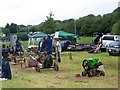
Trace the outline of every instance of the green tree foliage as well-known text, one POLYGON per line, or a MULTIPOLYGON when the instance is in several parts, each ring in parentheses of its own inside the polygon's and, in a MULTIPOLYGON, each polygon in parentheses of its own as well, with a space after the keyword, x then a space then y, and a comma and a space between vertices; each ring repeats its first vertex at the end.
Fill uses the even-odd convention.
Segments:
POLYGON ((7 37, 8 33, 10 33, 9 29, 7 28, 2 28, 2 33, 4 33, 7 37))
POLYGON ((17 33, 17 32, 19 29, 17 24, 11 23, 11 24, 10 26, 7 22, 7 24, 3 30, 3 33, 7 34, 10 33, 17 33))
POLYGON ((111 34, 115 34, 120 35, 120 29, 119 31, 120 27, 119 23, 120 25, 120 19, 118 22, 113 25, 112 29, 111 34))
POLYGON ((28 34, 25 32, 19 32, 15 34, 20 38, 20 39, 24 41, 27 40, 28 40, 28 34))
POLYGON ((75 29, 74 31, 75 25, 75 20, 73 19, 67 19, 69 20, 64 20, 61 24, 61 28, 59 29, 66 31, 66 32, 75 33, 75 29))
POLYGON ((38 30, 34 27, 36 26, 32 26, 29 30, 29 32, 36 32, 38 30))
POLYGON ((17 33, 18 29, 19 29, 17 25, 18 24, 11 23, 11 25, 9 27, 10 33, 17 33))
POLYGON ((45 33, 50 33, 50 34, 55 32, 57 29, 56 23, 54 19, 53 18, 54 14, 51 12, 50 11, 49 16, 45 16, 47 17, 47 19, 44 24, 44 28, 43 28, 45 33))
POLYGON ((7 37, 10 32, 9 27, 11 26, 7 23, 5 27, 6 28, 2 28, 2 31, 7 37))
POLYGON ((26 28, 19 28, 18 32, 27 32, 28 30, 27 26, 26 28))
POLYGON ((16 32, 28 32, 28 27, 24 25, 18 25, 18 31, 16 32))

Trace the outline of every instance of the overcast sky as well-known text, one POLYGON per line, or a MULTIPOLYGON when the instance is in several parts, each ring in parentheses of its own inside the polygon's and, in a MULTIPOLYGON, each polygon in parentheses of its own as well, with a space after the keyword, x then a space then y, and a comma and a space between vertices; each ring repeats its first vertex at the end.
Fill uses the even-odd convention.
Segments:
POLYGON ((46 16, 52 11, 54 15, 54 17, 52 17, 56 20, 63 20, 72 18, 77 19, 80 17, 87 16, 85 15, 91 14, 98 15, 98 14, 102 15, 107 13, 111 13, 112 11, 118 7, 118 1, 120 0, 0 0, 0 27, 4 27, 7 23, 12 24, 10 23, 15 23, 19 25, 21 24, 28 25, 35 25, 40 24, 40 23, 45 21, 46 20, 46 16))

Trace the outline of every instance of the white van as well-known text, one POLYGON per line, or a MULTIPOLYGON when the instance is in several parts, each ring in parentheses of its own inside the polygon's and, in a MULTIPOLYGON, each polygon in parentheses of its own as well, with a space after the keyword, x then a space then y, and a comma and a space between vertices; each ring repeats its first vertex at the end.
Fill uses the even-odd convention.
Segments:
POLYGON ((116 35, 104 35, 100 38, 100 42, 102 43, 102 48, 106 49, 109 44, 109 43, 117 41, 120 41, 120 36, 116 35))

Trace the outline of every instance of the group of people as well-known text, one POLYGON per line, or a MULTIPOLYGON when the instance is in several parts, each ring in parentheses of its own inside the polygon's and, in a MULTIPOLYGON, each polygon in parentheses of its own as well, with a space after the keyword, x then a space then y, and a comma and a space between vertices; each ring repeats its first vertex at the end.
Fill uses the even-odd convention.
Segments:
POLYGON ((40 40, 38 47, 38 52, 40 53, 45 51, 46 49, 47 54, 50 55, 52 54, 53 48, 57 48, 55 50, 56 53, 55 52, 55 58, 59 58, 58 59, 58 62, 61 62, 60 54, 61 50, 61 46, 60 41, 58 38, 54 38, 54 41, 51 37, 50 34, 48 34, 46 39, 42 38, 40 40), (59 56, 56 57, 56 54, 59 56))
MULTIPOLYGON (((2 47, 2 64, 1 69, 2 67, 2 72, 0 74, 0 78, 5 78, 11 80, 12 78, 11 70, 10 68, 9 61, 9 57, 8 59, 9 55, 10 54, 14 54, 12 55, 17 56, 21 53, 18 52, 22 52, 23 55, 24 53, 24 52, 23 48, 19 39, 16 41, 16 45, 14 46, 9 47, 4 45, 2 47)), ((39 54, 45 51, 46 51, 48 55, 52 55, 53 48, 57 48, 55 50, 55 58, 57 58, 59 63, 60 62, 61 62, 60 52, 62 51, 61 48, 62 50, 60 40, 58 38, 54 38, 54 41, 51 37, 50 34, 48 34, 46 39, 42 38, 41 38, 38 46, 38 50, 39 54)), ((14 63, 16 63, 16 61, 14 58, 14 63)))
MULTIPOLYGON (((1 65, 2 71, 1 69, 2 72, 0 74, 0 78, 10 80, 12 79, 12 75, 10 66, 9 61, 10 61, 9 56, 9 54, 11 54, 15 56, 18 56, 19 54, 19 52, 24 52, 24 51, 21 44, 19 38, 16 42, 16 45, 14 46, 8 47, 10 46, 5 46, 5 44, 2 45, 2 51, 1 49, 2 53, 2 59, 1 57, 2 60, 1 65)), ((14 63, 16 63, 16 59, 14 59, 14 63)))

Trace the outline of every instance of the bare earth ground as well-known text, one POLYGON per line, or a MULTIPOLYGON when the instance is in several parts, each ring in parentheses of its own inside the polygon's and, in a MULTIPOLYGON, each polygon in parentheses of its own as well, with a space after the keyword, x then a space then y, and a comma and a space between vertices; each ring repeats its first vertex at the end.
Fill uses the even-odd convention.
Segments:
POLYGON ((26 67, 21 68, 20 65, 13 65, 11 64, 12 73, 13 77, 12 80, 8 81, 3 81, 2 83, 2 87, 5 88, 118 88, 118 57, 116 56, 109 56, 109 54, 107 53, 94 54, 90 54, 86 52, 63 52, 61 53, 62 63, 58 63, 59 65, 60 70, 56 72, 52 68, 50 69, 42 69, 40 73, 35 71, 35 69, 33 68, 24 68, 26 67), (102 63, 104 64, 105 68, 105 74, 107 74, 103 77, 93 77, 91 78, 87 77, 75 78, 75 74, 78 73, 82 74, 81 73, 83 70, 82 65, 82 61, 86 58, 92 58, 90 57, 95 57, 99 58, 102 63), (72 53, 73 59, 71 60, 69 59, 68 54, 68 53, 72 53))

